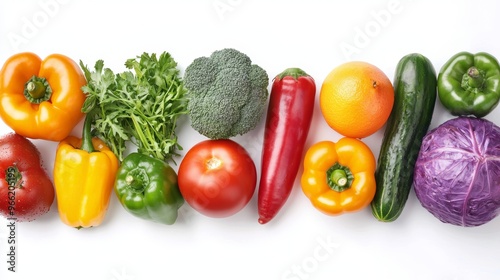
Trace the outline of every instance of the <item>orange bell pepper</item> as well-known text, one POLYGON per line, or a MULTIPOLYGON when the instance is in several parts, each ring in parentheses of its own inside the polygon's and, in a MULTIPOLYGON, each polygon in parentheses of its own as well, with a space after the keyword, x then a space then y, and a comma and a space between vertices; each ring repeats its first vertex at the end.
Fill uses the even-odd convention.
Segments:
POLYGON ((66 224, 79 229, 96 226, 100 225, 103 221, 109 205, 110 198, 114 185, 115 177, 119 166, 119 162, 116 156, 103 141, 96 137, 91 137, 90 129, 91 125, 91 118, 87 117, 84 123, 82 139, 70 136, 60 142, 57 148, 54 164, 53 175, 60 219, 66 224))
POLYGON ((80 122, 84 115, 81 110, 86 97, 81 89, 86 83, 85 77, 78 65, 70 58, 60 54, 51 54, 43 60, 34 53, 25 52, 13 55, 7 60, 0 71, 0 116, 7 125, 17 133, 28 138, 60 141, 68 136, 76 125, 80 122))
POLYGON ((316 208, 320 211, 328 215, 339 215, 343 213, 357 211, 365 207, 370 204, 374 197, 376 189, 375 175, 376 164, 376 160, 372 152, 368 146, 360 140, 353 138, 344 137, 336 143, 329 141, 325 141, 319 142, 310 147, 306 153, 304 160, 304 170, 301 179, 302 190, 316 208))

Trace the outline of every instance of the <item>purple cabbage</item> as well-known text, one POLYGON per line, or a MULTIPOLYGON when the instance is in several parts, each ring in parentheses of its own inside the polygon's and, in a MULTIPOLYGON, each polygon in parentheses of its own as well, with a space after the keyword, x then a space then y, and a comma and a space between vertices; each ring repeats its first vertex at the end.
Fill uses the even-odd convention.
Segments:
POLYGON ((489 222, 500 213, 500 128, 490 121, 484 119, 469 117, 458 117, 448 121, 427 133, 423 140, 414 171, 414 189, 417 197, 423 207, 444 223, 467 227, 478 226, 489 222))

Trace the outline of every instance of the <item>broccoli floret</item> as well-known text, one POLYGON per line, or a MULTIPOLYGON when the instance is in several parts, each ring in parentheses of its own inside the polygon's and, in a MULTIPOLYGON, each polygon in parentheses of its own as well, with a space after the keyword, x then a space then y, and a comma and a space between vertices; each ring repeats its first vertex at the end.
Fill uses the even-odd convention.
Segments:
POLYGON ((188 110, 192 127, 201 134, 212 139, 226 139, 238 135, 242 135, 255 128, 261 119, 267 102, 269 79, 266 71, 259 66, 252 63, 247 55, 235 49, 228 48, 213 52, 210 57, 201 57, 194 60, 185 70, 184 79, 188 100, 188 110))
POLYGON ((194 60, 188 68, 190 70, 185 72, 184 77, 185 88, 190 88, 190 95, 195 96, 198 98, 204 97, 209 88, 211 84, 213 84, 216 78, 216 74, 218 71, 218 65, 210 59, 206 57, 202 57, 194 60))

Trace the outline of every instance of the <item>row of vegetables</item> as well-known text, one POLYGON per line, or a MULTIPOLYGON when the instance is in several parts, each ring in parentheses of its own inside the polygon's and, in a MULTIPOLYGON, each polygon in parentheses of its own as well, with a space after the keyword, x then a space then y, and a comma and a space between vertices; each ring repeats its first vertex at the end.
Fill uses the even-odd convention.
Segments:
POLYGON ((495 57, 486 53, 459 53, 450 58, 437 75, 431 61, 419 53, 409 54, 399 60, 392 85, 376 66, 365 63, 348 62, 334 69, 320 89, 320 107, 327 123, 344 137, 336 142, 324 140, 305 148, 317 93, 315 80, 300 68, 290 68, 275 76, 268 93, 269 79, 267 72, 238 50, 228 48, 215 51, 209 56, 197 58, 186 68, 182 77, 175 60, 167 51, 159 55, 146 53, 125 61, 126 71, 116 74, 99 59, 92 70, 82 62, 78 64, 66 55, 54 54, 42 59, 34 53, 16 53, 6 61, 0 71, 0 117, 14 132, 0 137, 0 204, 0 215, 21 222, 34 220, 48 212, 57 197, 58 216, 68 226, 79 228, 96 227, 104 221, 113 191, 125 210, 135 217, 169 225, 175 224, 179 210, 185 203, 204 215, 217 218, 231 216, 246 207, 257 189, 259 223, 266 224, 280 212, 290 195, 301 164, 305 167, 300 180, 303 192, 319 211, 332 216, 358 211, 370 205, 374 218, 389 223, 401 215, 412 187, 423 207, 443 222, 461 226, 479 226, 495 218, 500 210, 500 127, 483 118, 495 109, 500 99, 500 66, 495 57), (350 102, 352 88, 339 94, 339 72, 344 80, 351 80, 361 73, 368 82, 362 95, 373 95, 382 101, 376 118, 347 118, 350 127, 365 127, 367 122, 376 123, 364 135, 349 133, 349 128, 337 128, 337 107, 360 105, 350 102), (260 174, 246 149, 231 138, 254 130, 265 116, 265 126, 260 174), (176 135, 178 119, 187 116, 191 127, 207 139, 196 144, 180 157, 181 143, 176 135), (58 142, 51 179, 43 165, 37 147, 28 139, 39 139, 58 142), (362 139, 380 129, 382 124, 386 126, 378 160, 362 139), (437 98, 454 118, 429 131, 437 98), (82 138, 69 135, 83 118, 82 138), (171 166, 181 159, 177 174, 171 166), (334 86, 328 84, 336 74, 334 86), (346 73, 345 67, 355 70, 346 73))

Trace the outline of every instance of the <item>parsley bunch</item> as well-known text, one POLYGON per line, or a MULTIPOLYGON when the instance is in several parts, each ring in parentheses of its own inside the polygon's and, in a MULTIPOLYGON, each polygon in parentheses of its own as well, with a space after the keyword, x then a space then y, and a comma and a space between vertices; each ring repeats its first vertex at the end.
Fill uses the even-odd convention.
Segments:
POLYGON ((126 68, 131 70, 116 74, 108 68, 104 68, 104 60, 98 60, 95 64, 95 71, 91 72, 80 60, 80 64, 85 74, 88 84, 82 88, 87 97, 81 111, 92 116, 94 125, 93 133, 104 140, 122 162, 128 140, 137 146, 139 152, 165 161, 170 160, 182 147, 178 144, 175 130, 178 117, 187 113, 187 100, 185 96, 186 90, 177 68, 177 64, 168 52, 164 52, 157 58, 155 54, 144 53, 134 59, 128 59, 125 64, 126 68))

